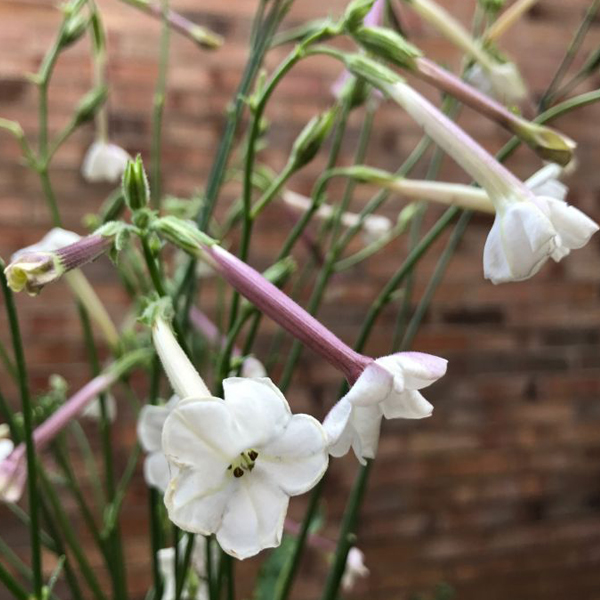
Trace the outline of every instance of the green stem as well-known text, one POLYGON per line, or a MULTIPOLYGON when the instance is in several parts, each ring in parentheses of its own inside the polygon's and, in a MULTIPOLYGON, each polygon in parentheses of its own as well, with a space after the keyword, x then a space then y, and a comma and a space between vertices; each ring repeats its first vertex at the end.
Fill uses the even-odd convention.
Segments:
POLYGON ((346 566, 347 556, 350 549, 354 543, 356 537, 354 533, 357 517, 366 489, 371 466, 373 461, 368 460, 366 465, 361 465, 360 470, 353 487, 346 507, 340 529, 340 533, 335 553, 334 561, 330 569, 321 598, 323 600, 335 600, 338 596, 338 589, 346 566))
POLYGON ((34 594, 37 599, 41 600, 43 583, 41 546, 39 529, 38 484, 38 473, 37 462, 33 437, 33 409, 31 401, 27 377, 27 371, 20 330, 13 294, 7 284, 6 276, 4 274, 5 263, 0 258, 0 279, 6 306, 6 310, 10 328, 17 370, 19 377, 19 385, 22 407, 26 449, 27 465, 27 483, 31 524, 30 528, 31 560, 33 574, 34 594))
POLYGON ((4 585, 7 590, 16 598, 19 600, 28 600, 29 597, 27 592, 0 562, 0 580, 4 585))
POLYGON ((43 192, 47 202, 51 215, 54 227, 62 227, 62 222, 58 208, 57 200, 52 187, 50 179, 47 165, 39 167, 38 171, 43 192))
POLYGON ((10 545, 5 542, 1 537, 0 540, 0 553, 6 561, 17 573, 29 582, 32 582, 32 574, 31 570, 20 558, 13 550, 10 545))
POLYGON ((162 12, 162 27, 160 43, 159 68, 154 98, 151 153, 152 175, 151 198, 153 209, 160 209, 161 187, 162 182, 161 173, 161 156, 162 124, 166 94, 170 36, 170 26, 167 17, 169 6, 169 0, 162 0, 161 4, 162 12))

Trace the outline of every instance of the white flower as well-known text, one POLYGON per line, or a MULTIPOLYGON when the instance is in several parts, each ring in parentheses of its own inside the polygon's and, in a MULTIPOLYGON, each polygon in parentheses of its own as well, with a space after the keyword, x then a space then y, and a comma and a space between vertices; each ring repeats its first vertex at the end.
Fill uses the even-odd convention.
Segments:
POLYGON ((352 547, 348 553, 346 564, 341 583, 342 589, 347 592, 352 590, 355 584, 358 579, 367 577, 369 574, 369 570, 364 563, 364 553, 356 547, 352 547))
MULTIPOLYGON (((98 421, 101 419, 102 415, 101 407, 99 398, 97 398, 88 405, 86 407, 81 414, 81 416, 93 420, 98 421)), ((115 397, 111 394, 105 394, 105 400, 108 419, 111 423, 115 421, 117 414, 117 407, 115 397)))
POLYGON ((269 379, 229 378, 223 381, 224 400, 204 396, 182 399, 167 418, 163 430, 162 446, 169 463, 177 468, 165 496, 165 503, 171 520, 183 530, 206 535, 214 534, 225 552, 240 559, 253 556, 265 548, 279 546, 289 497, 305 493, 319 481, 328 466, 327 439, 323 428, 313 417, 306 415, 293 415, 285 398, 269 379))
POLYGON ((119 181, 125 170, 127 163, 131 158, 129 154, 122 148, 114 144, 97 141, 91 145, 86 154, 82 166, 82 175, 87 181, 92 183, 101 182, 115 183, 119 181))
POLYGON ((137 433, 141 446, 147 454, 144 464, 144 479, 149 486, 157 488, 163 492, 167 489, 170 478, 169 465, 162 449, 162 434, 165 421, 179 400, 178 396, 173 396, 164 406, 152 405, 145 405, 140 412, 137 425, 137 433))
POLYGON ((599 228, 595 222, 576 208, 559 199, 546 196, 538 196, 530 201, 520 201, 507 203, 504 207, 497 208, 496 216, 484 248, 484 276, 495 284, 528 279, 538 272, 548 258, 559 261, 569 254, 571 250, 580 248, 586 245, 591 237, 599 228))
POLYGON ((367 458, 372 459, 376 456, 382 418, 392 419, 397 418, 419 419, 432 415, 433 406, 417 391, 430 385, 445 374, 447 366, 447 360, 435 356, 416 352, 402 352, 377 359, 366 368, 347 394, 334 406, 326 417, 323 425, 329 440, 329 453, 336 457, 343 456, 352 447, 359 461, 364 464, 367 458))
POLYGON ((483 93, 505 104, 513 104, 517 103, 527 96, 527 89, 515 64, 511 62, 490 62, 489 65, 483 66, 476 62, 468 71, 466 79, 471 85, 483 93))
POLYGON ((8 425, 0 424, 0 501, 14 503, 20 499, 24 491, 26 480, 26 468, 22 456, 14 456, 19 453, 13 453, 14 447, 13 441, 9 438, 10 432, 8 425))
POLYGON ((380 215, 368 215, 365 219, 362 226, 362 235, 365 245, 369 245, 379 240, 390 232, 393 226, 392 221, 387 217, 380 215))
POLYGON ((0 424, 0 461, 2 461, 9 456, 12 452, 14 448, 14 444, 10 438, 10 430, 7 424, 0 424))
MULTIPOLYGON (((208 596, 208 590, 206 582, 204 578, 206 574, 206 567, 205 562, 206 550, 205 539, 200 536, 195 536, 193 541, 194 547, 192 551, 191 564, 193 571, 189 572, 188 577, 192 577, 194 581, 188 582, 181 595, 182 600, 205 600, 208 596), (195 587, 195 593, 191 592, 195 587)), ((174 547, 160 549, 157 554, 159 568, 163 581, 163 592, 161 600, 175 600, 176 594, 175 561, 176 554, 174 547)), ((178 546, 180 556, 182 556, 185 550, 186 539, 183 537, 178 546)))

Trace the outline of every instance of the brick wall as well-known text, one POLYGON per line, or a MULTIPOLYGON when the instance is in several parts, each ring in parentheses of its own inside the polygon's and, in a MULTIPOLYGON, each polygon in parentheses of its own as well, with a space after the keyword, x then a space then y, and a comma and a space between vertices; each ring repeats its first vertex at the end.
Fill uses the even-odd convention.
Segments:
MULTIPOLYGON (((476 217, 470 225, 413 347, 449 358, 449 373, 427 394, 435 406, 434 416, 422 422, 387 422, 360 523, 359 540, 372 575, 355 590, 356 598, 403 598, 446 581, 454 586, 461 600, 549 600, 569 598, 596 600, 600 597, 600 478, 599 237, 560 264, 547 265, 531 282, 495 287, 482 279, 481 255, 490 220, 476 217)), ((256 1, 176 0, 173 6, 198 23, 207 24, 227 37, 226 47, 212 54, 199 52, 190 42, 173 34, 164 133, 164 190, 185 197, 203 186, 222 130, 222 111, 236 87, 246 56, 245 42, 256 1)), ((152 96, 157 73, 159 23, 114 0, 99 0, 108 27, 111 135, 131 152, 149 156, 152 96)), ((36 71, 60 20, 50 1, 0 1, 0 116, 18 120, 34 141, 36 129, 36 91, 23 74, 36 71)), ((76 310, 66 288, 60 283, 45 290, 39 299, 18 298, 33 387, 42 390, 50 373, 61 373, 75 390, 88 376, 76 310)), ((518 60, 535 100, 547 85, 588 3, 583 0, 544 0, 504 38, 504 47, 518 60)), ((334 62, 315 58, 301 63, 278 89, 267 113, 271 123, 270 144, 260 157, 275 169, 282 167, 291 142, 307 119, 330 104, 329 85, 340 70, 334 62)), ((51 225, 37 179, 22 166, 17 144, 4 134, 0 146, 0 256, 37 240, 51 225)), ((338 278, 320 315, 349 344, 353 341, 365 310, 406 254, 405 240, 398 240, 379 257, 338 278)), ((55 156, 52 178, 66 227, 81 231, 82 216, 98 207, 111 188, 85 184, 78 168, 94 133, 92 125, 83 127, 55 156)), ((600 221, 600 181, 598 135, 599 106, 593 106, 559 120, 559 128, 579 142, 578 170, 569 180, 572 202, 600 221)), ((83 40, 60 57, 50 91, 51 130, 57 132, 92 81, 87 42, 83 40)), ((138 472, 127 500, 123 522, 133 597, 142 599, 151 574, 144 532, 147 526, 145 487, 138 472)), ((367 163, 387 169, 396 169, 421 136, 414 123, 393 106, 384 106, 378 114, 367 163)), ((310 410, 320 417, 334 398, 337 376, 307 351, 289 395, 295 410, 310 410)), ((328 478, 326 534, 333 538, 357 466, 354 458, 335 461, 328 478)), ((259 268, 271 263, 283 238, 284 211, 275 205, 259 220, 250 261, 259 268)), ((97 290, 116 320, 122 318, 128 302, 107 259, 86 269, 97 290)), ((415 41, 434 58, 456 68, 460 62, 454 50, 405 10, 404 19, 415 41)), ((465 108, 459 121, 490 149, 498 149, 508 136, 465 108)), ((316 598, 327 567, 311 553, 297 588, 297 598, 316 598)), ((297 1, 288 18, 290 25, 331 12, 337 14, 346 2, 297 1)), ((122 466, 135 437, 134 418, 125 405, 115 429, 116 458, 122 466)), ((383 313, 367 350, 373 354, 387 353, 398 307, 397 302, 383 313)), ((22 553, 27 545, 22 533, 6 509, 0 509, 1 534, 22 553)), ((508 163, 518 175, 527 176, 540 165, 532 153, 521 149, 508 163)), ((415 282, 415 298, 420 298, 446 237, 424 261, 415 282)), ((294 178, 292 188, 308 193, 323 162, 319 160, 294 178)), ((357 139, 361 114, 353 115, 343 161, 350 161, 357 139)), ((444 1, 465 24, 470 20, 474 1, 444 1)), ((249 590, 256 571, 256 560, 239 565, 243 590, 249 590)), ((465 182, 467 178, 446 158, 441 172, 446 179, 465 182)), ((266 321, 257 352, 266 352, 276 328, 266 321)), ((584 48, 598 47, 600 27, 594 21, 584 48)), ((403 202, 392 198, 382 212, 394 218, 403 202)), ((275 49, 266 62, 272 68, 284 57, 284 49, 275 49)), ((222 193, 221 206, 233 199, 239 189, 231 185, 222 193)), ((16 402, 16 394, 4 376, 1 390, 16 402)), ((365 201, 373 190, 358 188, 356 206, 365 201)), ((4 311, 0 312, 2 341, 8 340, 4 311)), ((302 499, 292 502, 292 514, 301 515, 302 499)), ((431 223, 440 211, 431 209, 425 224, 431 223)), ((581 91, 599 86, 596 76, 581 91)), ((423 175, 427 161, 416 170, 423 175)))

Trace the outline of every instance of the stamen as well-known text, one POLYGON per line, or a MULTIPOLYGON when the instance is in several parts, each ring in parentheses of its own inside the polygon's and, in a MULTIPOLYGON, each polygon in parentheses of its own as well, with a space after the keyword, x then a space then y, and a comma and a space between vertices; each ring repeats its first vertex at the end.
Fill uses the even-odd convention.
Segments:
POLYGON ((236 467, 233 472, 234 476, 237 478, 239 478, 243 476, 244 472, 242 468, 240 467, 236 467))

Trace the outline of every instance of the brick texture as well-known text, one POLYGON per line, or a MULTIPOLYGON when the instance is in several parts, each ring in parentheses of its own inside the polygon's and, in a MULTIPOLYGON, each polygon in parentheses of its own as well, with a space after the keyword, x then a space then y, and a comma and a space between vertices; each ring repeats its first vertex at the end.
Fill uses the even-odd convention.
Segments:
MULTIPOLYGON (((476 217, 470 225, 414 343, 414 349, 443 355, 451 361, 448 376, 428 391, 436 412, 424 422, 387 422, 357 533, 372 575, 352 593, 359 599, 406 599, 417 593, 429 593, 439 581, 452 584, 461 600, 597 600, 600 596, 600 302, 599 237, 561 263, 548 265, 531 282, 495 287, 482 279, 481 255, 490 220, 476 217)), ((233 94, 248 54, 245 46, 256 1, 174 0, 174 8, 223 34, 228 42, 218 53, 202 53, 187 40, 173 34, 164 127, 164 191, 185 197, 204 185, 223 126, 223 109, 233 94)), ((160 24, 115 0, 99 0, 108 28, 111 137, 131 152, 149 156, 153 89, 156 82, 160 24)), ((18 120, 32 141, 36 140, 37 94, 24 75, 36 71, 60 20, 52 1, 0 1, 0 117, 18 120)), ((76 309, 65 285, 57 283, 35 300, 19 295, 18 302, 33 389, 42 391, 51 373, 61 373, 75 390, 89 377, 76 309)), ((503 39, 503 46, 519 62, 535 102, 550 80, 589 1, 544 0, 503 39)), ((329 86, 340 70, 332 60, 309 59, 296 66, 278 89, 267 111, 271 125, 268 148, 259 157, 275 169, 281 168, 295 135, 309 118, 330 104, 329 86)), ((17 144, 3 133, 0 148, 0 255, 6 258, 15 250, 40 238, 51 224, 38 181, 22 164, 17 144)), ((319 316, 345 340, 352 344, 367 307, 406 254, 406 240, 395 241, 379 256, 336 278, 319 316)), ((83 215, 98 208, 111 187, 85 184, 78 169, 93 136, 93 125, 82 127, 56 155, 51 174, 66 227, 80 231, 83 215)), ((578 142, 578 170, 569 178, 570 201, 600 221, 599 106, 591 106, 561 119, 557 125, 578 142)), ((123 525, 132 598, 143 598, 151 577, 147 538, 147 499, 139 468, 125 502, 123 525)), ((60 57, 50 89, 50 123, 53 134, 65 125, 77 100, 90 88, 91 70, 86 39, 60 57)), ((378 113, 367 163, 387 169, 396 169, 420 137, 419 129, 396 107, 384 105, 378 113)), ((293 408, 322 416, 335 397, 338 375, 306 351, 289 395, 293 408)), ((259 220, 249 262, 261 268, 271 263, 286 233, 287 213, 276 203, 259 220)), ((333 462, 328 479, 325 534, 333 539, 358 465, 349 457, 333 462)), ((85 270, 116 321, 123 319, 128 302, 110 263, 104 258, 85 270)), ((413 39, 432 57, 454 68, 461 64, 455 50, 406 10, 400 11, 413 39)), ((317 599, 327 568, 316 552, 309 552, 294 597, 317 599)), ((135 421, 124 397, 115 429, 115 453, 120 470, 135 439, 135 421)), ((459 122, 489 148, 496 151, 508 136, 465 108, 459 122)), ((338 14, 345 2, 297 1, 286 21, 290 26, 329 13, 338 14)), ((385 309, 367 350, 374 355, 388 353, 399 302, 385 309)), ((11 513, 0 507, 0 534, 25 556, 27 539, 11 513)), ((415 281, 415 299, 421 296, 445 242, 446 235, 423 261, 415 281)), ((523 178, 541 165, 533 154, 521 148, 508 163, 523 178)), ((291 188, 308 193, 325 160, 321 157, 293 179, 291 188)), ((252 560, 239 564, 240 597, 248 597, 259 562, 252 560)), ((342 162, 350 162, 358 137, 361 114, 352 115, 342 162)), ((475 1, 447 0, 443 3, 468 24, 475 1)), ((257 348, 258 357, 266 355, 276 328, 265 321, 257 348)), ((465 182, 466 176, 446 157, 441 168, 444 179, 465 182)), ((594 21, 581 56, 600 43, 600 24, 594 21)), ((240 190, 235 184, 226 187, 220 198, 220 215, 240 190)), ((382 211, 394 219, 404 201, 392 197, 382 211)), ((4 376, 1 390, 15 405, 19 396, 4 376)), ((272 69, 286 54, 280 47, 269 54, 266 65, 272 69)), ((373 191, 359 186, 354 207, 360 207, 373 191)), ((0 311, 0 337, 9 342, 4 311, 0 311)), ((204 308, 213 315, 214 292, 203 296, 204 308)), ((304 499, 293 500, 291 514, 301 517, 304 499)), ((441 212, 433 207, 426 218, 426 227, 441 212)), ((580 91, 599 87, 596 75, 580 91)), ((102 570, 90 543, 91 563, 102 570)), ((415 173, 423 176, 428 162, 424 160, 415 173)), ((307 256, 300 250, 295 256, 301 264, 307 256)), ((332 184, 332 199, 343 186, 332 184)), ((432 99, 437 95, 419 85, 432 99)))

